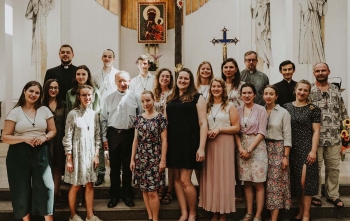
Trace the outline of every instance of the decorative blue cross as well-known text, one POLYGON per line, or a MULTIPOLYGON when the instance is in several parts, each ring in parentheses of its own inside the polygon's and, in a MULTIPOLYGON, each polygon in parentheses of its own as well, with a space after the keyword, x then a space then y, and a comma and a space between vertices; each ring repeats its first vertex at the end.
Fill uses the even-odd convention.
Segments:
POLYGON ((215 39, 215 36, 211 41, 213 44, 214 46, 217 42, 218 43, 222 44, 223 48, 223 60, 226 60, 227 58, 227 44, 234 43, 236 45, 239 41, 236 37, 233 39, 227 39, 227 31, 228 31, 225 26, 224 27, 221 31, 223 32, 223 39, 215 39))

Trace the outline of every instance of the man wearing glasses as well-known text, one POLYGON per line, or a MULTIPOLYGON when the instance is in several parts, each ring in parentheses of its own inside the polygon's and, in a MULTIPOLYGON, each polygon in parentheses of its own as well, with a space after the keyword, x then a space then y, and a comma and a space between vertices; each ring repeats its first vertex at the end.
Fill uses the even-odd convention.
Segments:
POLYGON ((263 99, 263 91, 266 85, 269 85, 269 80, 266 74, 263 73, 257 70, 256 68, 258 61, 257 57, 258 57, 257 53, 253 51, 249 51, 244 54, 244 62, 246 66, 246 69, 241 72, 241 80, 248 83, 252 83, 255 87, 257 91, 256 98, 255 96, 254 102, 261 105, 265 105, 265 103, 263 99))
POLYGON ((317 152, 319 177, 319 190, 317 195, 312 197, 312 204, 318 206, 322 205, 321 199, 320 201, 322 184, 321 171, 323 160, 325 165, 325 196, 329 202, 331 202, 334 206, 339 208, 344 207, 344 203, 339 198, 339 169, 341 156, 340 155, 341 146, 340 129, 340 122, 349 117, 343 100, 339 88, 328 82, 328 77, 330 73, 329 66, 325 63, 319 63, 314 66, 313 73, 316 80, 312 85, 310 96, 312 103, 320 107, 322 111, 322 116, 320 136, 317 152))

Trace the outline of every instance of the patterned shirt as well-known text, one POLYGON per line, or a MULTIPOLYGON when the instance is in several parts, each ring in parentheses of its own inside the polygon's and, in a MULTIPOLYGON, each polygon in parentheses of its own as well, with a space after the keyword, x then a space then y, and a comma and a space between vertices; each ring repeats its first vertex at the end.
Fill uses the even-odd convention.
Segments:
POLYGON ((340 122, 348 118, 348 114, 343 100, 340 92, 338 88, 334 85, 329 83, 329 88, 327 92, 323 92, 313 83, 309 97, 312 103, 318 106, 322 110, 321 117, 322 117, 319 144, 319 146, 332 146, 341 145, 340 130, 340 122))

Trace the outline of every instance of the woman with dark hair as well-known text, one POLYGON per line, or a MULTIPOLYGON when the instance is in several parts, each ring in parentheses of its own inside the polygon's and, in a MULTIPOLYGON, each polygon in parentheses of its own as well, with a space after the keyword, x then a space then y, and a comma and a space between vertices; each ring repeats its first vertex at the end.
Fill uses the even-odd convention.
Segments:
POLYGON ((220 78, 214 78, 210 84, 210 89, 207 107, 207 117, 209 128, 207 138, 206 155, 206 159, 203 164, 203 169, 200 178, 200 195, 199 206, 213 213, 212 221, 219 221, 226 221, 226 213, 236 212, 235 201, 235 189, 231 187, 235 185, 235 172, 234 138, 233 134, 239 132, 239 118, 238 113, 233 103, 229 102, 227 94, 225 82, 220 78))
POLYGON ((283 105, 291 115, 292 143, 292 147, 290 153, 291 190, 293 194, 298 197, 299 207, 299 212, 296 217, 292 218, 293 221, 310 221, 310 211, 312 196, 318 194, 319 178, 318 167, 316 154, 318 145, 320 129, 321 115, 321 109, 315 105, 310 103, 309 98, 311 87, 310 81, 305 80, 300 80, 295 87, 296 101, 283 105))
MULTIPOLYGON (((226 83, 226 88, 228 96, 229 101, 233 103, 234 104, 236 108, 243 105, 244 103, 240 96, 240 90, 241 86, 246 82, 241 81, 240 78, 240 73, 238 65, 236 61, 232 58, 229 58, 224 61, 223 62, 221 66, 221 74, 222 78, 226 83)), ((237 203, 241 203, 243 201, 242 196, 242 187, 241 182, 239 179, 238 170, 238 166, 236 166, 235 169, 235 176, 236 182, 235 189, 236 187, 235 195, 236 193, 235 199, 237 203)), ((235 152, 236 157, 238 149, 236 147, 235 152)))
POLYGON ((49 143, 47 141, 52 139, 56 134, 55 123, 51 112, 46 106, 41 106, 42 88, 39 82, 35 81, 30 81, 24 87, 17 103, 14 108, 10 111, 6 118, 2 135, 2 142, 9 144, 9 147, 6 162, 8 178, 14 215, 16 219, 30 220, 30 214, 44 216, 45 221, 49 221, 53 220, 54 200, 54 183, 52 178, 51 165, 51 156, 49 150, 49 143))
POLYGON ((266 208, 271 211, 271 221, 277 221, 280 208, 289 210, 292 204, 291 199, 289 164, 289 156, 291 145, 291 120, 290 115, 287 110, 286 110, 276 103, 279 93, 277 87, 273 85, 266 85, 264 91, 263 96, 266 106, 266 110, 268 114, 267 133, 265 139, 267 147, 268 159, 268 166, 266 190, 266 208))
POLYGON ((235 59, 231 58, 228 58, 222 63, 221 68, 221 72, 222 72, 221 76, 222 78, 226 83, 227 90, 229 101, 233 103, 237 107, 242 106, 244 103, 241 98, 240 95, 240 90, 241 86, 246 82, 241 81, 240 78, 240 73, 238 65, 235 59))
POLYGON ((161 113, 164 114, 166 105, 167 97, 171 94, 174 83, 174 79, 170 70, 166 68, 162 68, 157 72, 154 83, 154 94, 155 100, 154 107, 156 111, 161 113))
POLYGON ((57 79, 49 79, 44 86, 44 90, 42 102, 42 105, 48 107, 53 115, 57 132, 56 136, 50 141, 50 150, 52 154, 53 158, 53 175, 55 187, 54 193, 55 197, 55 207, 58 208, 63 206, 59 198, 59 193, 61 181, 62 173, 64 169, 65 165, 65 156, 62 141, 64 134, 66 116, 65 107, 65 102, 60 100, 58 95, 59 93, 59 85, 57 79))
POLYGON ((68 194, 68 199, 70 211, 70 216, 69 221, 83 221, 78 214, 77 216, 75 204, 78 191, 81 187, 85 185, 85 192, 86 210, 87 214, 86 221, 100 221, 100 219, 93 214, 93 209, 94 191, 93 187, 94 183, 97 179, 96 170, 99 164, 99 148, 101 148, 99 117, 98 113, 91 109, 90 108, 92 101, 93 88, 88 85, 82 85, 77 88, 76 95, 76 99, 73 110, 68 113, 65 128, 65 135, 62 142, 66 153, 66 165, 64 178, 64 182, 72 184, 68 194))
POLYGON ((89 69, 86 65, 81 65, 77 67, 76 72, 76 77, 73 82, 73 88, 67 91, 66 98, 67 113, 72 110, 76 99, 76 95, 78 86, 84 85, 88 85, 92 87, 93 89, 93 99, 91 105, 91 109, 92 109, 97 112, 100 112, 101 109, 100 98, 101 97, 98 89, 94 87, 91 73, 89 69))
POLYGON ((261 221, 262 210, 264 206, 265 192, 264 183, 266 180, 268 159, 267 156, 266 144, 264 140, 266 133, 267 120, 268 116, 264 107, 254 103, 254 99, 256 95, 256 90, 253 84, 249 83, 246 83, 242 85, 240 92, 244 105, 237 108, 240 119, 240 134, 235 134, 236 144, 237 144, 239 157, 238 156, 239 177, 241 181, 244 181, 244 188, 246 199, 247 213, 243 220, 246 221, 261 221), (253 203, 254 199, 253 186, 253 182, 256 192, 256 198, 257 210, 255 216, 253 214, 253 203))
POLYGON ((175 188, 182 215, 179 220, 182 221, 187 220, 192 221, 196 220, 196 204, 197 195, 196 190, 191 181, 191 175, 194 169, 202 170, 202 162, 205 158, 205 145, 208 128, 206 114, 206 106, 204 98, 196 91, 193 74, 188 68, 182 68, 178 73, 176 80, 176 85, 172 93, 169 97, 166 109, 166 114, 168 121, 168 145, 167 162, 168 168, 174 169, 175 177, 175 188))
POLYGON ((203 98, 206 100, 207 100, 210 92, 209 91, 209 85, 212 80, 214 77, 214 76, 211 64, 207 61, 203 61, 198 67, 196 79, 196 86, 198 93, 202 94, 203 98))
MULTIPOLYGON (((161 68, 157 73, 154 82, 154 95, 155 99, 154 106, 155 111, 159 112, 160 113, 165 114, 165 108, 167 99, 170 94, 171 94, 174 83, 174 79, 172 73, 169 69, 165 68, 161 68)), ((159 199, 162 204, 168 204, 172 202, 173 196, 172 194, 174 186, 174 173, 172 169, 168 168, 168 186, 167 191, 168 192, 164 193, 164 189, 159 189, 158 195, 159 199)))

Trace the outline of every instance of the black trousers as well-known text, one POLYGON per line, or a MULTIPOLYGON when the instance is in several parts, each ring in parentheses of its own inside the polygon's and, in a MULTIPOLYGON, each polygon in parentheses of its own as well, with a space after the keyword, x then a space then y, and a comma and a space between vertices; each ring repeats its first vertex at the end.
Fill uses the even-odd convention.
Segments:
POLYGON ((109 148, 110 166, 110 180, 111 184, 110 189, 110 198, 132 198, 133 194, 131 185, 132 179, 132 173, 130 169, 130 162, 131 158, 132 146, 134 135, 135 128, 133 128, 126 130, 119 130, 112 127, 108 127, 107 134, 108 144, 109 148), (122 182, 120 176, 121 167, 122 169, 122 182), (122 183, 122 192, 120 187, 122 183))

